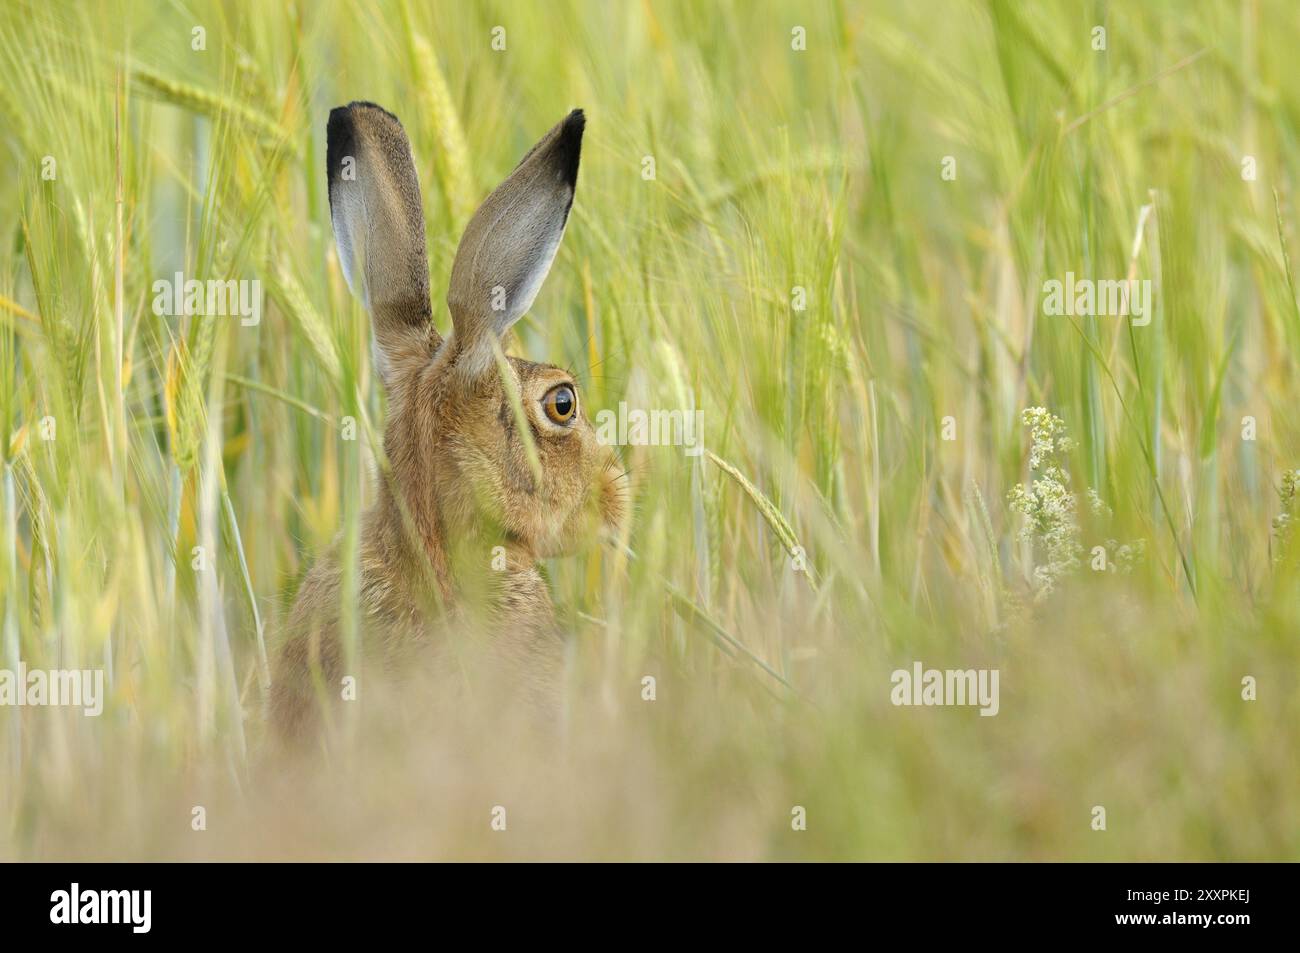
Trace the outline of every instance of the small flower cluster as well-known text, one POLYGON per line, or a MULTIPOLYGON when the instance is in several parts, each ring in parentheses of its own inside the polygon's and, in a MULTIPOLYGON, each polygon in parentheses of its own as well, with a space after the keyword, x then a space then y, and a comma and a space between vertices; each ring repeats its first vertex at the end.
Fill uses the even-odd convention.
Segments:
MULTIPOLYGON (((1033 544, 1043 555, 1044 561, 1034 566, 1033 579, 1036 599, 1041 600, 1053 592, 1059 579, 1080 569, 1084 550, 1078 516, 1078 498, 1070 488, 1070 477, 1059 461, 1075 449, 1075 443, 1067 435, 1064 421, 1041 406, 1022 411, 1022 424, 1029 429, 1031 438, 1030 467, 1035 475, 1029 486, 1017 484, 1007 496, 1011 510, 1022 515, 1025 520, 1017 539, 1033 544)), ((1107 540, 1108 568, 1127 573, 1144 556, 1145 540, 1122 545, 1115 540, 1107 540)), ((1089 511, 1095 519, 1109 520, 1113 513, 1094 488, 1088 487, 1085 494, 1089 511)))
POLYGON ((1030 429, 1031 441, 1030 468, 1037 471, 1045 460, 1055 451, 1066 455, 1075 449, 1074 441, 1067 436, 1064 421, 1042 407, 1026 408, 1022 413, 1022 424, 1030 429))

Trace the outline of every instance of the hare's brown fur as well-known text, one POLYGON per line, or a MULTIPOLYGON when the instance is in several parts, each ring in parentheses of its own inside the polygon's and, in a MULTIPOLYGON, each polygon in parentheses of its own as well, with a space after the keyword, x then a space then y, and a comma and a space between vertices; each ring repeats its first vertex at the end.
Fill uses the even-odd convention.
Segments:
MULTIPOLYGON (((363 636, 378 632, 389 660, 428 645, 435 652, 448 631, 475 633, 507 691, 548 707, 555 702, 562 662, 562 642, 538 559, 573 552, 600 532, 618 528, 627 505, 615 454, 597 441, 570 374, 558 368, 510 357, 500 364, 500 338, 530 305, 560 241, 575 186, 583 119, 576 111, 548 133, 474 215, 457 252, 448 299, 454 330, 444 341, 432 324, 420 194, 407 140, 396 118, 373 104, 354 103, 331 113, 327 162, 335 233, 345 274, 371 312, 376 358, 389 398, 384 446, 391 469, 381 478, 377 502, 364 517, 360 547, 360 617, 363 636), (560 425, 548 415, 542 401, 556 388, 570 387, 578 405, 571 419, 560 425), (532 468, 507 386, 518 393, 540 467, 532 468), (356 178, 348 179, 340 171, 350 158, 356 178)), ((274 680, 273 717, 282 735, 299 736, 312 724, 318 685, 326 697, 337 697, 344 666, 339 631, 342 575, 334 557, 326 557, 305 578, 291 613, 274 680)))

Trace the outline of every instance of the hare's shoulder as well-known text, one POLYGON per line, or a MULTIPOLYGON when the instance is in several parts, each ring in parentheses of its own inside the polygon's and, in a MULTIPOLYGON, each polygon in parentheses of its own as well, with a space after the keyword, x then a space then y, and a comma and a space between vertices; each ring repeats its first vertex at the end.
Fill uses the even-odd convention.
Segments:
MULTIPOLYGON (((288 639, 310 633, 328 634, 337 628, 343 606, 344 578, 342 549, 344 542, 341 532, 329 549, 316 560, 300 585, 284 628, 288 639)), ((382 623, 386 620, 396 621, 410 616, 413 600, 407 590, 401 569, 397 567, 382 546, 376 546, 370 533, 364 532, 357 560, 358 586, 361 615, 370 623, 382 623)))

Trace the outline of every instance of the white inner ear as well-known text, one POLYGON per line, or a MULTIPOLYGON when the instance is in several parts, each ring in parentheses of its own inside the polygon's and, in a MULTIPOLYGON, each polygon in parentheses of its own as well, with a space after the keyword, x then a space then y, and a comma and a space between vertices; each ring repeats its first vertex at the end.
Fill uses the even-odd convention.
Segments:
MULTIPOLYGON (((365 236, 368 222, 363 191, 353 185, 337 187, 331 209, 331 218, 342 272, 351 293, 359 299, 368 313, 371 305, 363 258, 366 253, 365 239, 358 241, 358 235, 365 236)), ((371 355, 373 368, 383 382, 388 380, 389 363, 371 327, 371 355)))
POLYGON ((527 312, 536 298, 557 254, 567 223, 567 214, 573 191, 565 189, 558 202, 556 194, 539 191, 529 186, 527 191, 500 210, 486 229, 487 237, 475 252, 472 266, 480 293, 490 303, 497 284, 505 290, 507 297, 504 310, 491 313, 492 327, 498 335, 503 334, 527 312))
POLYGON ((499 321, 496 330, 501 335, 527 312, 535 300, 555 258, 565 230, 563 223, 558 229, 545 225, 541 230, 540 243, 536 250, 536 256, 523 273, 518 287, 503 319, 499 321))
POLYGON ((331 218, 342 272, 351 293, 358 297, 368 312, 370 306, 369 295, 360 258, 365 252, 364 244, 357 241, 357 232, 363 228, 366 220, 364 199, 359 188, 340 185, 335 189, 335 199, 331 207, 331 218))

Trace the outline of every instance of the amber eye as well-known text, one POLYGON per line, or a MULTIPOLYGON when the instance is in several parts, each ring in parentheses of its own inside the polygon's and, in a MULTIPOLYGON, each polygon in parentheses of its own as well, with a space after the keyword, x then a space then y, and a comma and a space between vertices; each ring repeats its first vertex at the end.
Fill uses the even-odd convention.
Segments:
POLYGON ((558 424, 569 424, 573 419, 577 410, 577 397, 572 387, 566 383, 550 389, 543 399, 543 406, 549 419, 558 424))

